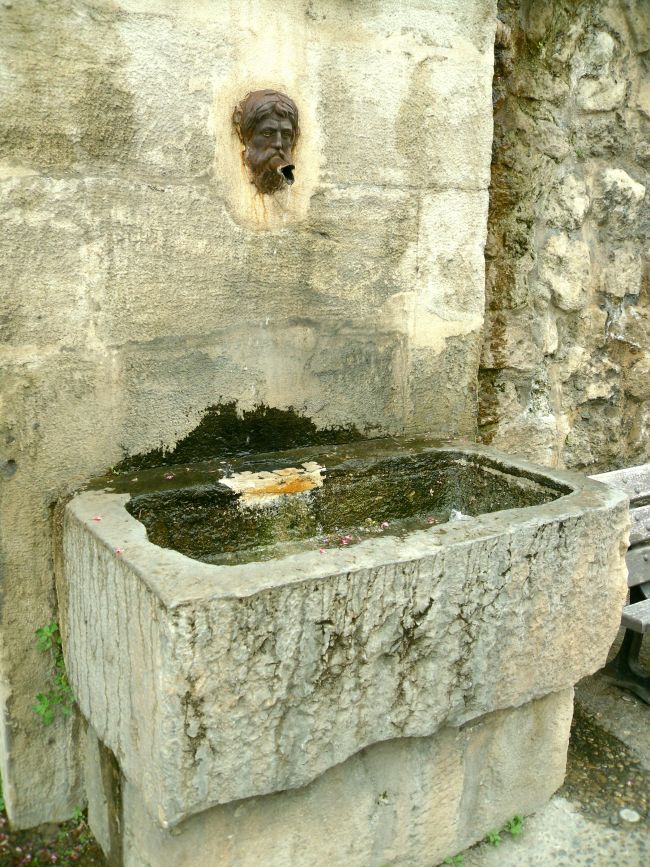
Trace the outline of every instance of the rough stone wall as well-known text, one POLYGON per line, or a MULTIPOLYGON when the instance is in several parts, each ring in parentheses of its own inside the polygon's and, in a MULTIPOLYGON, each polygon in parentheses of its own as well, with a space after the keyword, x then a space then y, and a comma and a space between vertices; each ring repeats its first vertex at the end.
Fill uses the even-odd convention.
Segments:
POLYGON ((650 459, 650 275, 649 271, 650 209, 650 4, 645 0, 593 0, 579 4, 569 0, 499 0, 499 15, 506 26, 498 28, 494 90, 495 131, 487 258, 487 314, 480 378, 480 430, 483 441, 545 464, 592 470, 632 465, 650 459))
POLYGON ((45 730, 32 710, 36 694, 47 686, 47 660, 34 648, 34 630, 55 617, 50 514, 52 504, 123 457, 176 444, 197 426, 208 406, 235 401, 240 408, 292 406, 319 427, 355 425, 363 433, 431 432, 449 436, 475 434, 476 380, 484 304, 483 256, 492 129, 491 94, 495 0, 436 1, 226 0, 25 0, 0 4, 0 281, 0 320, 3 410, 0 434, 0 566, 2 570, 1 763, 9 814, 18 826, 64 817, 80 802, 71 726, 62 721, 45 730), (264 206, 247 180, 231 120, 233 107, 249 90, 270 86, 286 91, 298 104, 302 117, 295 186, 264 206))

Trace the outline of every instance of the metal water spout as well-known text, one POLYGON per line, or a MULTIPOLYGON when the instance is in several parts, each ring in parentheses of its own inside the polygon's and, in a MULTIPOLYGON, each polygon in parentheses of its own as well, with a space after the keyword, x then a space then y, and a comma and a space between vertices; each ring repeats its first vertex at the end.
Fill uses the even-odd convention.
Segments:
POLYGON ((284 177, 285 181, 288 185, 292 185, 295 181, 293 173, 295 165, 287 163, 277 168, 278 173, 284 177))

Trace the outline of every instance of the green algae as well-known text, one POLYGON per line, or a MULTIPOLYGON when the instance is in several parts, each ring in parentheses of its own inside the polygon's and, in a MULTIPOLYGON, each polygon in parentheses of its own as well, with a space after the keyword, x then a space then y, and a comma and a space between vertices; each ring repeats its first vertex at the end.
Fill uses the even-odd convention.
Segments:
POLYGON ((128 491, 132 496, 126 507, 131 514, 145 525, 150 542, 206 562, 224 564, 264 560, 300 550, 346 546, 380 535, 402 534, 446 522, 459 514, 470 517, 491 512, 544 504, 567 492, 549 482, 504 468, 484 457, 446 449, 399 448, 386 454, 386 441, 366 441, 320 451, 314 448, 141 471, 136 477, 122 474, 98 481, 116 491, 128 491), (324 467, 323 485, 312 490, 270 498, 268 504, 246 505, 246 500, 220 481, 234 473, 268 471, 297 466, 313 459, 324 467))

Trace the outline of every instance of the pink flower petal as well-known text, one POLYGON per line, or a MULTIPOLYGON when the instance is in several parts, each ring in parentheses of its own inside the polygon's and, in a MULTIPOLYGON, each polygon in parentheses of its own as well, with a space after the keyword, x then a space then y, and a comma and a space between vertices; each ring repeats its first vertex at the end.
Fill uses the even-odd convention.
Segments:
POLYGON ((164 474, 164 479, 169 480, 173 479, 174 478, 174 474, 171 472, 169 472, 164 474))
POLYGON ((124 553, 124 549, 119 547, 114 549, 114 553, 116 556, 120 556, 124 553))
POLYGON ((435 522, 435 518, 431 517, 428 517, 427 519, 427 523, 430 524, 434 524, 435 522))
POLYGON ((97 515, 92 517, 92 521, 97 523, 102 521, 102 516, 97 515))
POLYGON ((323 547, 319 548, 319 552, 320 554, 324 554, 325 552, 325 548, 321 548, 323 547))
POLYGON ((379 524, 381 530, 385 529, 389 527, 389 523, 385 521, 384 521, 379 524))

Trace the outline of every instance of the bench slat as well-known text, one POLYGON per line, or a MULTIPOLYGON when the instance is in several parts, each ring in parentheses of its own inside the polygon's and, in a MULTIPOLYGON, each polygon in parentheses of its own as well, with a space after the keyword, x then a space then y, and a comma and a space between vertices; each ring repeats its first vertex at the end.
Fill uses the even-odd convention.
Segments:
POLYGON ((650 581, 650 543, 646 543, 629 549, 626 556, 626 563, 628 570, 628 586, 631 587, 650 581))
POLYGON ((650 496, 650 463, 625 469, 603 473, 591 476, 594 479, 622 490, 629 496, 632 501, 650 496))
POLYGON ((631 523, 630 532, 630 546, 636 545, 644 541, 650 540, 650 505, 630 509, 630 514, 631 523))
POLYGON ((621 625, 640 633, 650 632, 650 598, 624 607, 622 617, 621 625))

